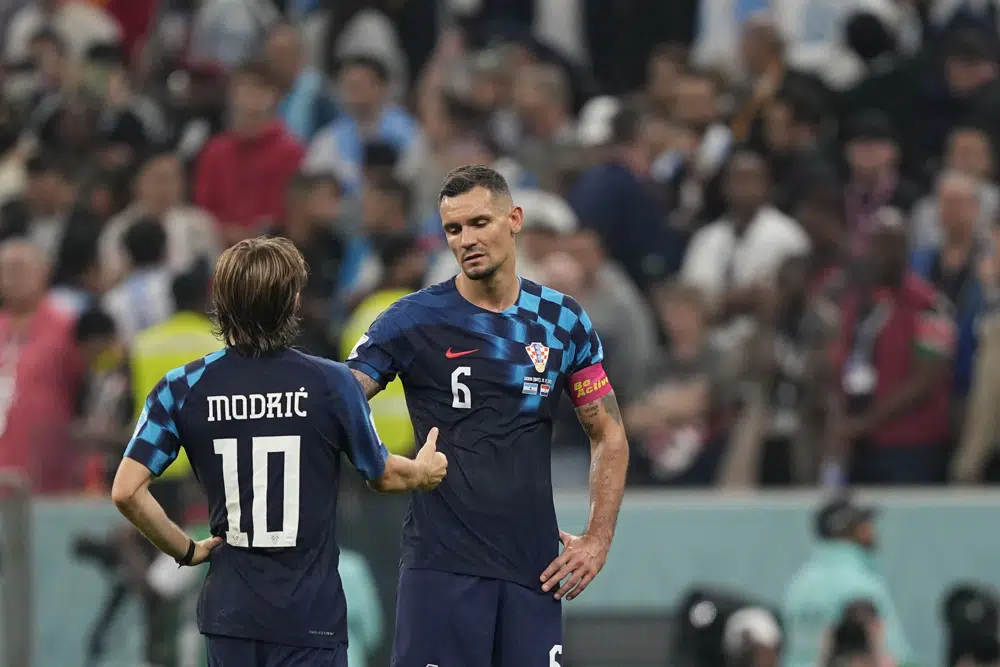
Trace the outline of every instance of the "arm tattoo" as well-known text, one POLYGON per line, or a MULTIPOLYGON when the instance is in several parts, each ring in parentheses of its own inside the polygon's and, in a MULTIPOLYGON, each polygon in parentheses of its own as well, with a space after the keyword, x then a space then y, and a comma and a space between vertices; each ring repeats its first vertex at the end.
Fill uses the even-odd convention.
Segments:
POLYGON ((611 392, 598 400, 582 406, 578 411, 578 418, 589 439, 595 439, 599 434, 599 419, 602 412, 606 412, 616 424, 622 425, 622 416, 614 392, 611 392))
POLYGON ((381 385, 362 371, 351 369, 351 371, 354 376, 361 385, 367 398, 369 400, 383 389, 381 385))

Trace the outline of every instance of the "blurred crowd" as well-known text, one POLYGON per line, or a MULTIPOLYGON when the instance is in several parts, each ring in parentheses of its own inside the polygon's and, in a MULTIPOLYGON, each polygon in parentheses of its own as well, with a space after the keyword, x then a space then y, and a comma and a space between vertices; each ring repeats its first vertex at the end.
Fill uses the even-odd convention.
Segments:
MULTIPOLYGON (((975 483, 1000 479, 994 448, 1000 428, 1000 301, 998 147, 1000 143, 1000 6, 993 0, 673 0, 668 3, 555 0, 12 0, 0 12, 0 466, 23 470, 39 493, 103 492, 145 394, 164 371, 214 349, 206 294, 214 261, 226 245, 257 234, 285 234, 303 251, 312 272, 302 300, 303 349, 342 360, 373 319, 398 297, 457 273, 438 224, 437 190, 445 173, 461 163, 488 163, 506 176, 526 217, 518 248, 519 273, 576 297, 596 325, 634 449, 629 483, 661 486, 975 483)), ((392 451, 408 453, 414 440, 399 381, 372 402, 381 433, 392 451)), ((586 461, 585 440, 567 404, 556 427, 557 456, 586 461)))

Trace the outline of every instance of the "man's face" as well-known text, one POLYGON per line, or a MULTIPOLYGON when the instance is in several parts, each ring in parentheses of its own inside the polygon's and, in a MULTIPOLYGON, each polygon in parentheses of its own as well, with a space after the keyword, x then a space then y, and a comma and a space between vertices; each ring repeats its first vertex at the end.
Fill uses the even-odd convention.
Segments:
POLYGON ((321 183, 314 186, 307 195, 305 204, 309 218, 314 222, 327 224, 336 219, 340 212, 340 198, 338 190, 332 183, 321 183))
POLYGON ((950 236, 954 235, 967 236, 973 232, 979 215, 979 200, 977 191, 971 182, 947 180, 938 185, 938 200, 941 224, 946 234, 950 236))
POLYGON ((680 72, 679 66, 667 57, 655 57, 650 59, 647 71, 647 86, 649 95, 657 104, 667 108, 671 107, 676 93, 676 86, 680 72))
POLYGON ((399 198, 394 194, 384 192, 369 182, 363 186, 362 195, 362 223, 365 229, 371 232, 384 233, 396 233, 405 231, 406 221, 399 198))
POLYGON ((793 118, 792 113, 788 106, 779 100, 769 105, 764 117, 764 134, 767 146, 774 153, 788 153, 792 148, 792 128, 793 118))
POLYGON ((816 246, 825 249, 836 247, 842 242, 844 235, 844 225, 834 212, 815 205, 804 203, 794 209, 794 217, 804 229, 816 246))
POLYGON ((485 188, 478 186, 469 191, 454 197, 442 198, 439 208, 443 227, 449 247, 466 277, 472 280, 488 279, 505 263, 513 259, 514 251, 514 237, 521 229, 523 222, 521 209, 513 205, 508 197, 494 195, 485 188))
POLYGON ((945 68, 948 85, 952 93, 959 97, 968 96, 996 76, 996 65, 989 61, 973 60, 951 57, 945 61, 945 68))
POLYGON ((882 285, 893 285, 898 283, 905 273, 908 262, 908 241, 903 228, 896 229, 879 228, 873 234, 869 254, 877 282, 882 285))
POLYGON ((47 170, 29 177, 26 184, 26 196, 31 208, 41 215, 53 215, 72 203, 74 192, 73 185, 58 170, 47 170))
POLYGON ((716 120, 716 97, 714 84, 705 77, 688 77, 681 78, 676 88, 676 96, 674 110, 675 120, 702 130, 706 128, 716 120))
POLYGON ((294 82, 302 67, 302 57, 301 46, 295 29, 291 27, 283 27, 274 32, 270 37, 265 48, 265 57, 276 78, 285 85, 290 85, 294 82))
POLYGON ((180 161, 175 156, 165 155, 155 159, 144 165, 139 175, 136 185, 136 197, 148 208, 153 212, 164 213, 181 201, 184 187, 182 167, 180 161))
POLYGON ((957 131, 950 136, 946 157, 946 164, 952 169, 977 178, 987 178, 992 174, 994 161, 992 151, 988 137, 982 131, 969 129, 957 131))
POLYGON ((868 138, 859 138, 849 142, 846 148, 848 162, 852 172, 856 174, 866 174, 882 172, 894 167, 897 161, 898 153, 895 143, 888 139, 868 138))
POLYGON ((678 341, 688 341, 699 336, 702 329, 702 319, 699 311, 693 304, 683 298, 668 297, 664 299, 661 308, 661 319, 665 328, 670 335, 671 339, 678 341))
POLYGON ((356 64, 346 66, 341 72, 339 78, 339 84, 346 108, 353 113, 369 113, 377 108, 381 102, 384 92, 384 87, 377 74, 371 68, 364 65, 356 64))
POLYGON ((15 305, 27 305, 39 300, 44 292, 47 278, 45 267, 36 249, 25 242, 12 242, 0 247, 0 295, 5 301, 15 305))
POLYGON ((543 92, 537 84, 534 77, 526 76, 517 78, 514 88, 513 100, 516 111, 521 120, 530 125, 545 112, 548 102, 543 92))
POLYGON ((233 82, 230 89, 230 109, 234 126, 238 128, 256 124, 265 121, 272 115, 277 103, 277 94, 273 87, 264 82, 250 76, 239 76, 233 82))
POLYGON ((734 159, 727 170, 725 182, 725 196, 730 208, 738 212, 745 213, 754 211, 765 203, 768 195, 768 183, 764 165, 758 158, 747 156, 741 156, 734 159))

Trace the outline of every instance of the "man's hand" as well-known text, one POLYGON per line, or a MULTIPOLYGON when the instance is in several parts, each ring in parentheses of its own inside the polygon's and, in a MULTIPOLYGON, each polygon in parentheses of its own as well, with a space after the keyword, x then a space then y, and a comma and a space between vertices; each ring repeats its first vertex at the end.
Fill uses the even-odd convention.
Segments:
POLYGON ((209 560, 212 551, 223 543, 223 538, 216 536, 195 542, 195 551, 191 561, 191 566, 196 566, 209 560))
POLYGON ((562 552, 541 575, 542 590, 547 592, 563 582, 554 595, 556 600, 563 599, 572 600, 583 592, 604 566, 610 545, 591 535, 575 536, 560 530, 560 539, 564 548, 562 552))
POLYGON ((417 453, 415 460, 419 465, 425 476, 418 488, 422 491, 432 491, 441 483, 446 476, 448 464, 446 456, 437 450, 436 444, 439 433, 438 427, 433 427, 428 434, 426 442, 417 453))

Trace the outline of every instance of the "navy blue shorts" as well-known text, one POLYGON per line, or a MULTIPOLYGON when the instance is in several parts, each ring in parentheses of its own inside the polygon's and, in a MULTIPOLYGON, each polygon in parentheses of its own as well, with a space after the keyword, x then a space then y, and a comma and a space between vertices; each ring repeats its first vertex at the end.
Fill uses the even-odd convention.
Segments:
POLYGON ((206 635, 208 667, 348 667, 346 644, 333 649, 301 647, 269 643, 260 641, 214 635, 206 635))
POLYGON ((534 590, 506 581, 427 570, 405 568, 401 570, 397 596, 396 627, 392 667, 557 667, 561 666, 562 638, 561 602, 554 600, 552 594, 534 590))

